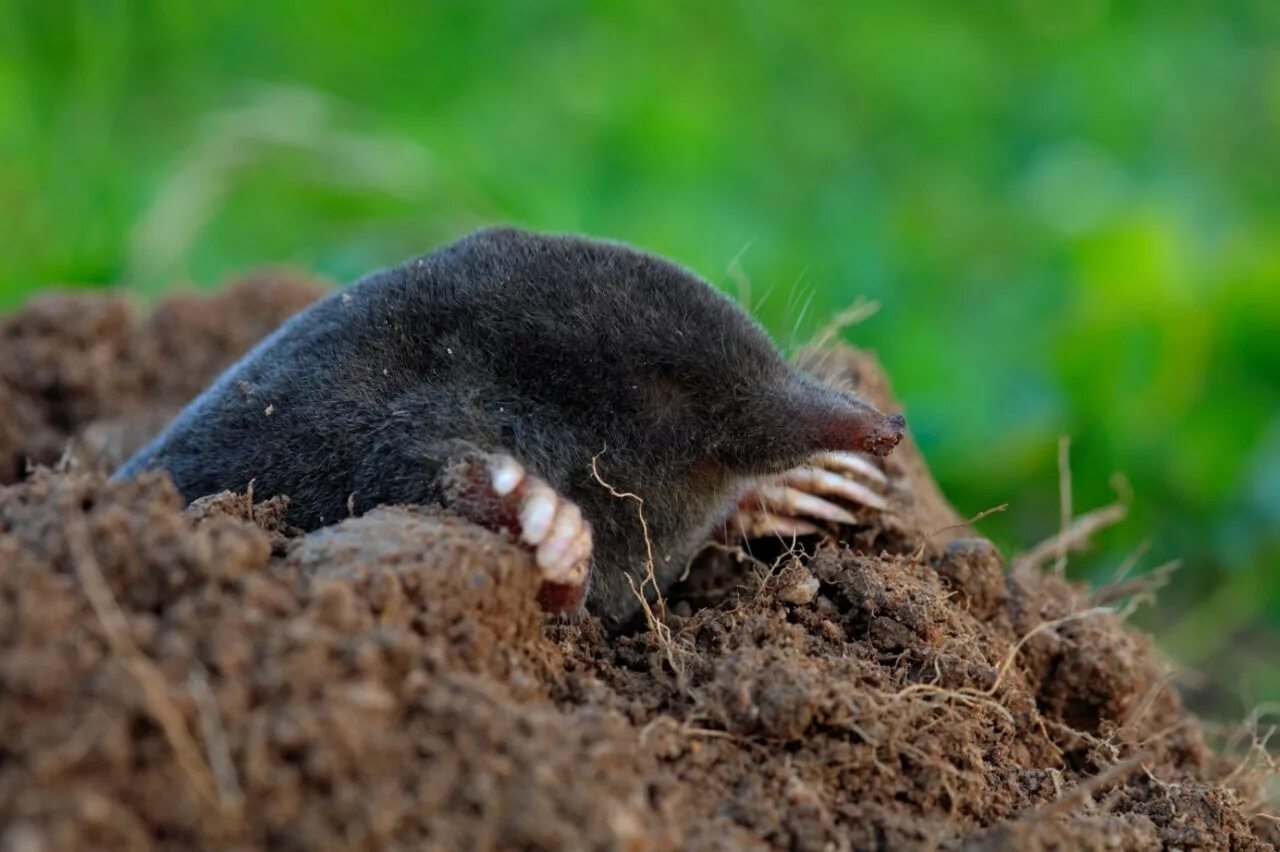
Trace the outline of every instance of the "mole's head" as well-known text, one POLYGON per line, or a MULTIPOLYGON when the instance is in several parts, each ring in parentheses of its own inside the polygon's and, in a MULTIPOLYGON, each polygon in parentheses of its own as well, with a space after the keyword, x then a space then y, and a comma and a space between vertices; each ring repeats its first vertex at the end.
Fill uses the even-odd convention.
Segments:
POLYGON ((899 415, 885 415, 854 397, 828 387, 787 363, 766 335, 738 306, 697 276, 665 260, 612 243, 578 238, 541 235, 510 229, 481 231, 456 246, 470 278, 493 282, 477 296, 494 304, 501 326, 489 338, 501 341, 494 353, 495 362, 518 389, 555 412, 585 440, 660 473, 673 465, 747 476, 784 470, 820 451, 838 450, 888 454, 901 439, 906 421, 899 415))

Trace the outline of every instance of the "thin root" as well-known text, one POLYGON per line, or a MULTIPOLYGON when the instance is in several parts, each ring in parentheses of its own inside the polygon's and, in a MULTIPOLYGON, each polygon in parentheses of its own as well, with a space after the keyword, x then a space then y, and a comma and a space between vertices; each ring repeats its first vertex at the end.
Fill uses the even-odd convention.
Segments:
POLYGON ((602 478, 598 470, 598 459, 606 451, 602 451, 591 458, 592 477, 615 498, 633 500, 636 504, 646 550, 645 577, 638 587, 631 573, 627 573, 627 579, 633 593, 641 604, 647 625, 657 638, 674 673, 682 679, 684 670, 676 661, 671 630, 665 622, 666 607, 661 588, 657 580, 650 532, 644 513, 644 498, 632 492, 621 492, 602 478), (659 618, 650 604, 645 589, 648 585, 652 587, 655 601, 664 618, 659 618))
POLYGON ((1014 561, 1014 568, 1039 567, 1063 550, 1076 550, 1082 548, 1096 532, 1119 523, 1127 516, 1128 506, 1121 501, 1108 506, 1092 511, 1078 517, 1065 529, 1041 543, 1014 561))
POLYGON ((912 694, 927 693, 957 700, 967 705, 982 704, 996 708, 1008 721, 1013 722, 1013 715, 995 697, 1005 677, 1015 661, 1018 653, 1030 639, 1042 632, 1069 622, 1104 613, 1113 613, 1112 609, 1105 607, 1095 607, 1041 623, 1026 633, 1015 643, 997 669, 996 676, 991 686, 981 691, 968 686, 951 689, 929 684, 913 684, 895 693, 894 697, 902 698, 912 694))

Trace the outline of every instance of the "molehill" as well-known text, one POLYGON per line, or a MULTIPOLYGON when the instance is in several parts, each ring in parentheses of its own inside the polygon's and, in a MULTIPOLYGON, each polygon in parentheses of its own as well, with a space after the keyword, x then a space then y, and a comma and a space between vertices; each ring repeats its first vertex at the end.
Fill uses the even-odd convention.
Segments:
MULTIPOLYGON (((251 493, 211 496, 186 509, 163 475, 109 484, 103 474, 141 444, 234 357, 323 290, 300 278, 269 272, 235 284, 216 296, 176 295, 148 313, 113 295, 45 297, 0 321, 0 572, 0 845, 12 850, 241 848, 814 849, 1265 849, 1278 841, 1258 777, 1208 749, 1202 725, 1184 711, 1151 644, 1100 603, 1123 591, 1075 587, 1032 559, 1010 564, 951 510, 910 443, 885 461, 894 509, 804 553, 705 554, 679 590, 632 634, 609 639, 595 621, 547 622, 535 605, 536 577, 528 556, 503 538, 426 508, 382 509, 302 537, 282 525, 281 500, 251 493)), ((892 409, 886 380, 872 358, 846 348, 808 354, 814 369, 892 409)))

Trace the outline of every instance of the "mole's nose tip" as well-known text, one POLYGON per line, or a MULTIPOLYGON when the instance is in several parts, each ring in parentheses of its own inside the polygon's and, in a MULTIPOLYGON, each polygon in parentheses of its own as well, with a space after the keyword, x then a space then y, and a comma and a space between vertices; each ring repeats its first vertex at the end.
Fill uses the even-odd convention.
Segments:
POLYGON ((899 444, 903 437, 907 422, 902 414, 883 415, 883 424, 881 428, 873 430, 865 439, 865 451, 877 455, 887 455, 899 444))

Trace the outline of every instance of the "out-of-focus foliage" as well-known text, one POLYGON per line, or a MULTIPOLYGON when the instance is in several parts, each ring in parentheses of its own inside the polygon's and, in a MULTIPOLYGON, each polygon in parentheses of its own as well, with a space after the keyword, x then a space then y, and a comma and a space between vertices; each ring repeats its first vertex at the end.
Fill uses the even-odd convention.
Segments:
POLYGON ((1280 5, 1275 0, 1010 2, 704 3, 242 2, 0 0, 0 305, 55 283, 119 284, 149 295, 180 280, 207 285, 264 261, 296 264, 343 280, 497 220, 618 237, 681 260, 742 297, 785 343, 799 341, 860 295, 880 301, 881 314, 848 335, 881 351, 943 486, 966 513, 1011 502, 982 526, 1009 547, 1027 547, 1057 528, 1057 437, 1071 434, 1076 508, 1112 500, 1111 474, 1123 470, 1134 492, 1133 517, 1071 570, 1101 580, 1143 539, 1151 542, 1144 567, 1178 555, 1186 561, 1149 624, 1176 658, 1212 671, 1210 699, 1225 711, 1280 692, 1280 296, 1280 5))

